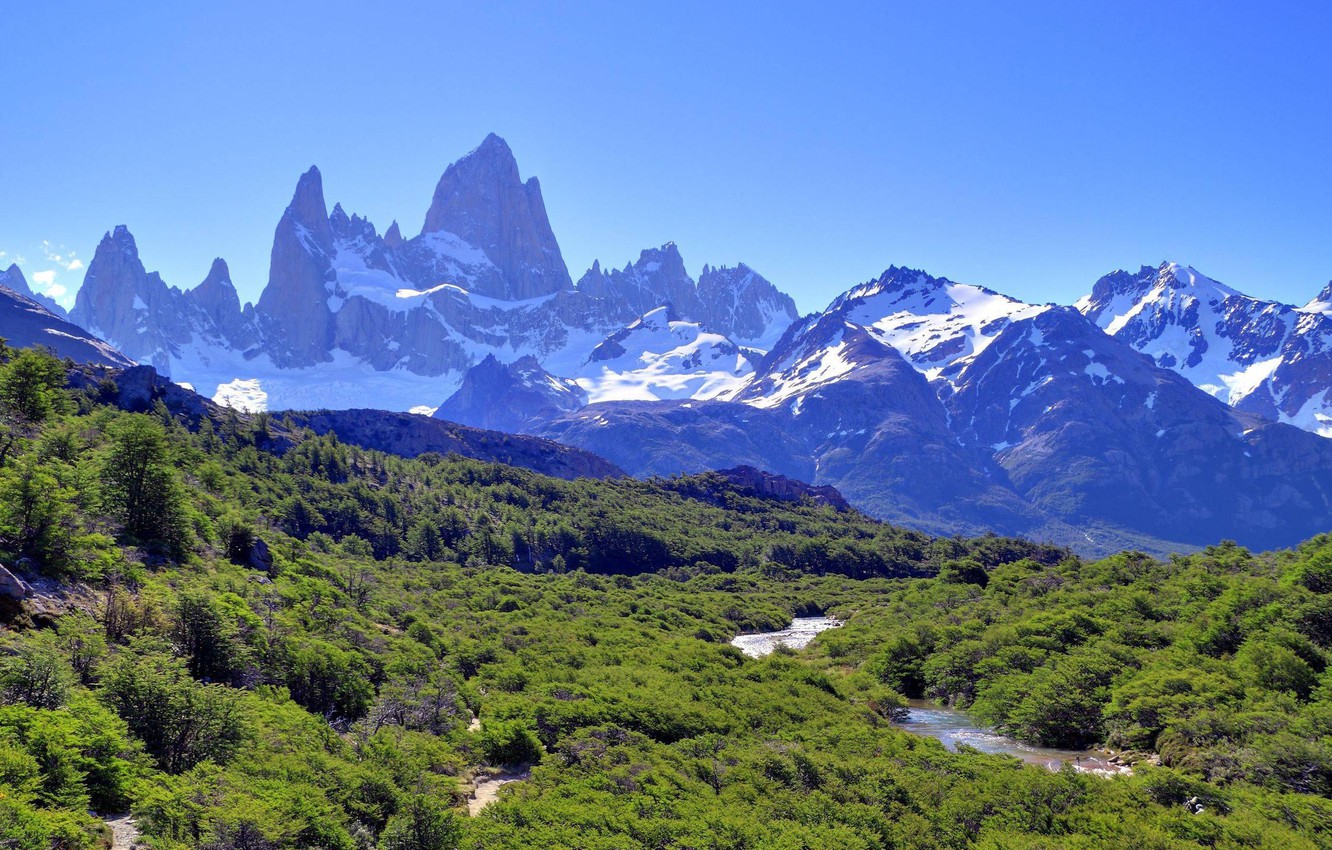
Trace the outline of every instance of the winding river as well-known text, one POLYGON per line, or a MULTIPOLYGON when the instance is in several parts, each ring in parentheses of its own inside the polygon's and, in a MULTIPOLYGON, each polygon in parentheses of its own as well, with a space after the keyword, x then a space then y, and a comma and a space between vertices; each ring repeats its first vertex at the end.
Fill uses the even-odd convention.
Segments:
MULTIPOLYGON (((923 700, 910 700, 907 716, 896 724, 909 732, 938 739, 953 751, 963 744, 985 753, 1011 755, 1031 764, 1040 765, 1052 770, 1058 770, 1065 764, 1071 764, 1076 770, 1106 776, 1130 773, 1130 768, 1110 762, 1102 752, 1053 749, 1024 743, 982 725, 963 712, 923 700)), ((730 642, 748 656, 756 658, 771 654, 779 644, 798 650, 808 645, 818 633, 843 624, 830 616, 797 618, 785 630, 737 636, 730 642)))

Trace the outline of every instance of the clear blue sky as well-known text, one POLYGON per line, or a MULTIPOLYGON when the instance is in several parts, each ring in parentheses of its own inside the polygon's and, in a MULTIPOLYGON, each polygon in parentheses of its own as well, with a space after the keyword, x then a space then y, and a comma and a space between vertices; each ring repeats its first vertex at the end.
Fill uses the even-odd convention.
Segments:
POLYGON ((896 263, 1037 300, 1072 301, 1106 270, 1176 259, 1252 294, 1303 303, 1332 277, 1332 5, 1318 2, 1261 4, 1125 2, 844 5, 714 2, 696 4, 461 3, 8 3, 0 67, 0 264, 22 256, 28 277, 45 271, 73 292, 102 232, 125 222, 136 236, 146 264, 183 289, 201 282, 214 255, 227 258, 243 299, 255 299, 265 282, 272 232, 301 172, 313 162, 323 171, 328 201, 368 216, 382 230, 396 217, 408 235, 417 232, 442 169, 493 130, 510 141, 524 175, 539 175, 552 222, 575 279, 596 258, 619 267, 645 247, 675 240, 694 274, 703 263, 747 262, 790 291, 805 312, 896 263))

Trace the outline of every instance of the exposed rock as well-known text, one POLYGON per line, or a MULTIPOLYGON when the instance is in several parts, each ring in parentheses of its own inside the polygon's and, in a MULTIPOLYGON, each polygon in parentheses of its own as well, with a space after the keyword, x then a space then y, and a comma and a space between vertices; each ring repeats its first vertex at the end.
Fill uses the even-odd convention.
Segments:
POLYGON ((522 300, 549 294, 571 286, 571 281, 547 217, 539 184, 535 176, 523 184, 513 154, 503 139, 491 133, 478 148, 447 168, 437 185, 421 234, 449 233, 482 250, 498 270, 499 276, 477 280, 474 291, 492 297, 510 300, 522 300))
POLYGON ((817 486, 776 474, 770 473, 748 466, 741 466, 722 470, 717 473, 739 487, 753 491, 762 496, 780 501, 799 502, 808 499, 816 503, 844 510, 850 509, 850 505, 836 488, 828 485, 817 486))
POLYGON ((333 235, 324 200, 321 175, 316 167, 311 167, 299 180, 292 200, 276 227, 271 255, 269 280, 256 306, 260 328, 266 339, 266 349, 276 365, 287 367, 302 367, 329 360, 334 337, 334 321, 329 299, 335 278, 332 267, 333 235))
POLYGON ((11 600, 21 600, 27 597, 29 593, 29 589, 27 585, 5 567, 0 566, 0 597, 11 600))
POLYGON ((247 556, 246 565, 252 569, 258 570, 268 573, 273 572, 274 560, 268 544, 262 539, 256 537, 247 556))
POLYGON ((201 326, 206 329, 210 325, 218 331, 221 339, 233 347, 242 350, 249 348, 258 342, 252 321, 247 320, 242 310, 237 290, 231 280, 229 270, 223 258, 216 258, 203 282, 184 294, 207 319, 207 323, 201 326))
POLYGON ((733 268, 704 266, 698 281, 698 293, 703 313, 698 317, 709 329, 725 335, 741 344, 768 350, 777 342, 781 335, 799 316, 793 299, 746 265, 742 263, 733 268))
POLYGON ((492 355, 488 355, 482 362, 467 372, 459 389, 435 411, 434 417, 471 426, 520 434, 529 424, 547 421, 563 413, 579 409, 587 403, 587 394, 573 381, 557 378, 547 373, 533 357, 525 357, 508 365, 502 364, 492 355))
POLYGON ((44 305, 0 284, 0 338, 4 338, 9 346, 16 348, 43 346, 78 363, 94 364, 121 367, 131 365, 132 361, 113 347, 78 327, 52 313, 44 305))

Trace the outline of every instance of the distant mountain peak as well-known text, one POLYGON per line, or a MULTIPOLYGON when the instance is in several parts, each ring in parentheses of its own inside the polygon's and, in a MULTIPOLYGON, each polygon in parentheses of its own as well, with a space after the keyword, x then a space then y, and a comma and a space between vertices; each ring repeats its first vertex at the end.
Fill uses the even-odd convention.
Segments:
POLYGON ((485 278, 472 283, 478 294, 506 300, 525 300, 572 288, 572 282, 548 219, 539 183, 533 178, 523 184, 513 153, 501 137, 490 133, 479 147, 447 167, 436 187, 420 235, 447 234, 481 250, 499 272, 498 279, 485 278))

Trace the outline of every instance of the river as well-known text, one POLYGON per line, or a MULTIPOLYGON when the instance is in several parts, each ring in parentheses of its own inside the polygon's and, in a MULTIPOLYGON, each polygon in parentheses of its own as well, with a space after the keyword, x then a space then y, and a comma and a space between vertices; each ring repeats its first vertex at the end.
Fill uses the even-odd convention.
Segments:
POLYGON ((739 648, 745 655, 756 658, 768 655, 774 651, 779 644, 795 650, 802 649, 810 643, 819 632, 838 627, 843 624, 834 618, 824 616, 795 618, 789 627, 782 630, 763 633, 740 635, 732 639, 731 644, 739 648))
POLYGON ((910 700, 906 718, 898 723, 900 727, 915 734, 936 738, 954 751, 963 744, 985 753, 1012 755, 1025 762, 1057 770, 1065 764, 1069 764, 1079 771, 1106 776, 1132 773, 1128 767, 1111 763, 1105 753, 1096 751, 1055 749, 1025 743, 984 726, 962 711, 942 706, 923 700, 910 700))
MULTIPOLYGON (((896 724, 908 732, 937 739, 954 751, 962 744, 986 753, 1011 755, 1028 763, 1056 770, 1069 763, 1078 771, 1107 776, 1132 773, 1128 767, 1111 763, 1103 752, 1085 750, 1081 751, 1047 748, 1021 742, 982 725, 964 712, 922 700, 910 700, 907 716, 896 724)), ((820 632, 841 626, 841 622, 833 618, 821 616, 797 618, 784 630, 737 636, 730 642, 748 656, 758 658, 772 653, 779 644, 798 650, 808 645, 820 632)))

